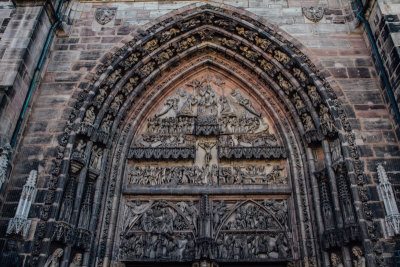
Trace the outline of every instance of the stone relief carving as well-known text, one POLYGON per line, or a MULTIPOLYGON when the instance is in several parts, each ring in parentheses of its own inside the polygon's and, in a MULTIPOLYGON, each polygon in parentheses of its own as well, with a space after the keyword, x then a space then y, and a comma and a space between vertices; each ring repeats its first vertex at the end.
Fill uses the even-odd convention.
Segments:
POLYGON ((177 185, 227 185, 231 184, 244 185, 248 184, 281 185, 287 185, 287 178, 282 174, 284 169, 278 165, 270 166, 254 165, 230 166, 226 167, 213 165, 211 166, 204 166, 200 167, 196 166, 148 166, 142 167, 138 166, 130 167, 127 174, 128 184, 147 185, 160 185, 164 184, 177 185))
POLYGON ((202 197, 200 206, 199 200, 139 200, 125 200, 123 217, 121 221, 121 237, 119 245, 119 260, 135 260, 139 261, 154 260, 179 261, 191 260, 203 257, 202 255, 222 260, 232 259, 245 261, 257 259, 267 260, 286 259, 292 256, 288 237, 283 233, 284 229, 288 229, 286 200, 269 199, 253 201, 245 201, 219 200, 213 201, 213 207, 208 206, 210 199, 202 197), (212 227, 216 229, 222 223, 221 231, 211 232, 205 229, 212 227), (244 233, 245 230, 255 230, 260 233, 244 233))
POLYGON ((95 18, 98 23, 102 25, 104 25, 110 22, 115 16, 117 9, 118 8, 109 7, 106 7, 102 8, 97 8, 95 14, 95 18))
POLYGON ((308 19, 313 22, 318 22, 323 18, 325 9, 322 7, 316 7, 310 6, 312 7, 303 7, 302 10, 303 15, 308 19))
POLYGON ((227 203, 227 201, 221 200, 213 202, 213 221, 214 234, 217 235, 216 240, 216 259, 222 259, 246 260, 253 259, 277 259, 290 257, 291 253, 287 238, 282 231, 288 229, 287 214, 287 205, 286 200, 265 199, 256 202, 250 201, 231 203, 227 203), (262 232, 259 234, 252 233, 248 235, 241 232, 250 230, 262 232), (274 214, 274 218, 271 214, 274 214))
POLYGON ((182 201, 168 202, 164 200, 152 201, 142 201, 138 199, 135 201, 128 201, 125 203, 119 253, 120 259, 154 260, 159 259, 181 261, 185 259, 194 259, 195 244, 193 235, 196 230, 199 213, 197 206, 199 201, 182 201))

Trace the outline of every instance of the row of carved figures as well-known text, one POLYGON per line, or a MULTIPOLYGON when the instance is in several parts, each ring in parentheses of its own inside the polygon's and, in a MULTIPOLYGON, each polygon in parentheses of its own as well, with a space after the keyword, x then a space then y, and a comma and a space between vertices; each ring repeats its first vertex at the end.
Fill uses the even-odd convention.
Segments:
POLYGON ((217 167, 217 165, 212 165, 211 167, 183 166, 169 166, 165 167, 157 166, 143 166, 145 167, 136 166, 130 169, 128 173, 128 184, 151 185, 171 184, 186 185, 208 185, 241 184, 262 184, 271 185, 286 184, 287 180, 281 173, 283 168, 279 166, 273 166, 268 169, 264 166, 246 165, 248 166, 221 167, 217 167))

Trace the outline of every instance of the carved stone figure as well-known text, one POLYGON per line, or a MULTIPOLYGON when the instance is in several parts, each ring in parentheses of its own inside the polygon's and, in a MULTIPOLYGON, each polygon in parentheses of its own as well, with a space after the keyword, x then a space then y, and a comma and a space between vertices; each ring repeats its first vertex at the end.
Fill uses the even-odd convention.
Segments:
POLYGON ((157 114, 155 116, 156 118, 161 117, 169 112, 171 109, 176 110, 178 109, 179 98, 178 98, 175 96, 173 96, 165 101, 164 106, 165 104, 165 108, 157 114))
POLYGON ((180 32, 180 30, 175 28, 171 28, 170 30, 166 31, 163 32, 161 36, 161 41, 162 43, 167 41, 174 37, 175 36, 180 32))
POLYGON ((82 139, 80 139, 77 143, 75 148, 75 152, 79 153, 80 154, 84 154, 86 146, 86 142, 82 139))
POLYGON ((354 246, 352 249, 352 253, 353 253, 355 260, 354 258, 353 263, 354 267, 364 267, 366 266, 366 262, 362 252, 361 248, 357 246, 354 246))
POLYGON ((84 118, 83 122, 90 125, 93 125, 96 115, 95 116, 94 107, 92 106, 88 108, 85 114, 85 118, 84 118))
POLYGON ((279 74, 277 77, 277 78, 279 85, 284 91, 288 96, 289 94, 293 89, 292 86, 286 79, 287 78, 284 78, 282 74, 279 74))
POLYGON ((290 59, 290 57, 286 54, 283 52, 279 50, 275 50, 274 53, 274 58, 281 63, 284 64, 284 65, 289 63, 290 59))
POLYGON ((330 133, 335 133, 336 131, 336 127, 333 121, 330 116, 328 107, 322 104, 320 104, 320 111, 319 113, 320 117, 321 125, 323 129, 325 134, 330 133))
POLYGON ((340 257, 340 256, 335 253, 331 253, 331 259, 332 267, 342 267, 344 266, 340 257))
POLYGON ((221 40, 221 44, 228 47, 234 49, 235 51, 238 47, 240 43, 238 41, 230 39, 222 38, 221 40))
POLYGON ((308 95, 310 98, 314 106, 317 106, 321 101, 321 99, 316 87, 314 86, 312 86, 308 85, 307 87, 308 91, 308 95))
POLYGON ((264 59, 263 59, 258 60, 258 61, 263 69, 269 76, 274 77, 277 72, 276 67, 272 64, 266 60, 264 59))
POLYGON ((69 265, 69 267, 81 267, 82 263, 82 254, 80 253, 76 253, 72 261, 69 265))
POLYGON ((148 63, 139 69, 138 70, 137 72, 140 77, 143 78, 144 78, 151 74, 151 72, 153 72, 155 66, 155 62, 152 61, 148 63))
POLYGON ((110 109, 113 115, 115 116, 118 112, 118 111, 124 100, 124 98, 122 94, 120 94, 116 96, 110 106, 110 109))
POLYGON ((299 114, 303 113, 306 108, 306 107, 303 101, 300 96, 296 93, 293 96, 293 101, 295 104, 296 110, 297 110, 299 114))
POLYGON ((143 50, 149 54, 150 53, 156 49, 157 49, 159 45, 158 44, 158 39, 154 39, 150 41, 149 41, 144 45, 143 50))
POLYGON ((114 84, 121 78, 121 74, 122 70, 119 68, 115 70, 107 79, 108 84, 114 84))
POLYGON ((98 93, 94 99, 94 105, 98 108, 100 108, 102 104, 107 96, 107 87, 102 87, 100 88, 98 93))
POLYGON ((313 121, 310 115, 306 113, 303 113, 302 116, 303 125, 306 132, 310 131, 315 129, 313 121))
POLYGON ((107 114, 103 120, 101 124, 100 129, 106 133, 109 133, 111 126, 113 122, 113 116, 111 114, 107 114))
POLYGON ((102 148, 97 146, 98 145, 94 145, 92 149, 92 154, 90 160, 90 167, 95 169, 100 170, 101 168, 101 164, 103 152, 103 150, 102 148))
POLYGON ((215 93, 212 89, 210 85, 207 84, 204 88, 200 87, 198 92, 199 96, 198 105, 198 115, 208 115, 206 116, 212 115, 216 116, 218 111, 217 106, 217 99, 215 93))
POLYGON ((52 253, 54 254, 50 255, 45 264, 44 267, 59 267, 60 265, 61 256, 63 255, 64 251, 62 248, 58 248, 52 253))
POLYGON ((256 45, 265 51, 266 51, 271 44, 271 42, 269 40, 255 36, 256 45))
POLYGON ((204 142, 206 143, 199 143, 199 146, 204 150, 206 154, 205 155, 205 166, 208 166, 212 158, 211 151, 214 146, 215 148, 216 143, 208 142, 204 142))

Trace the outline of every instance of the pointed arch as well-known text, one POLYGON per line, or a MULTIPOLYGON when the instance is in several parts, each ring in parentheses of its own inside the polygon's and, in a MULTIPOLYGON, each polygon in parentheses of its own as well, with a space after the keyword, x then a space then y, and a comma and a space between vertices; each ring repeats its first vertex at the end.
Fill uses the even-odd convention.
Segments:
MULTIPOLYGON (((121 192, 122 161, 126 158, 128 148, 135 131, 144 117, 144 110, 157 102, 161 95, 166 94, 170 85, 184 75, 203 66, 215 68, 231 75, 254 90, 250 93, 258 97, 265 107, 279 122, 279 132, 285 136, 292 164, 292 180, 297 203, 304 206, 303 214, 296 214, 304 220, 308 233, 303 238, 303 259, 318 262, 316 245, 308 251, 307 244, 324 232, 323 225, 317 220, 307 211, 309 206, 318 206, 318 193, 312 188, 323 175, 328 176, 334 188, 336 167, 332 165, 329 144, 338 140, 341 152, 340 170, 344 169, 347 184, 362 186, 362 171, 354 143, 354 135, 332 88, 321 67, 315 65, 304 52, 305 48, 298 42, 272 25, 247 12, 222 5, 209 4, 191 8, 184 8, 162 18, 139 33, 100 67, 89 87, 81 91, 65 133, 59 138, 60 156, 53 175, 59 177, 58 188, 63 189, 69 184, 72 189, 68 191, 57 190, 57 184, 51 185, 42 212, 42 221, 56 220, 60 211, 55 201, 70 192, 75 193, 80 184, 82 190, 85 183, 97 186, 96 206, 91 206, 92 211, 101 215, 91 221, 91 230, 83 229, 82 238, 96 240, 101 248, 96 252, 97 264, 111 258, 112 250, 111 238, 114 232, 117 209, 121 192), (326 171, 322 174, 306 162, 313 160, 310 145, 321 146, 326 160, 326 171), (252 78, 256 78, 262 85, 246 80, 238 75, 241 69, 250 70, 252 78), (163 80, 164 74, 178 68, 179 63, 184 65, 181 72, 166 75, 172 80, 163 80), (311 199, 307 193, 312 193, 316 197, 311 199), (233 67, 229 69, 226 65, 227 61, 233 67), (212 57, 215 52, 221 57, 212 57), (308 192, 302 190, 308 188, 308 192)), ((70 221, 61 223, 64 237, 70 232, 79 231, 76 226, 79 214, 73 214, 70 221)), ((356 202, 356 212, 359 224, 365 219, 361 204, 356 202)), ((351 186, 352 200, 360 200, 357 187, 351 186)), ((73 246, 72 241, 58 239, 53 236, 53 241, 73 246)), ((362 241, 368 240, 368 231, 361 227, 362 241)), ((83 205, 85 197, 78 196, 74 205, 83 205)), ((337 189, 333 201, 335 207, 340 207, 337 189)), ((89 247, 81 246, 88 251, 94 251, 89 241, 89 247)))

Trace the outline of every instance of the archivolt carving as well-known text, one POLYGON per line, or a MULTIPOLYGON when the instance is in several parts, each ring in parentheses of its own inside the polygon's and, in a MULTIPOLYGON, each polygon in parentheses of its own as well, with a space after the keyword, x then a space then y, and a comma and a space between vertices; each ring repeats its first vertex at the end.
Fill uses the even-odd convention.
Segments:
MULTIPOLYGON (((124 100, 130 103, 142 89, 147 78, 157 72, 162 61, 165 66, 175 61, 178 51, 183 55, 189 54, 187 49, 196 50, 204 39, 193 31, 190 35, 188 31, 201 25, 207 24, 211 38, 207 38, 207 46, 217 49, 224 47, 229 55, 244 55, 232 57, 232 60, 237 60, 247 64, 245 58, 252 60, 261 71, 260 74, 282 98, 285 94, 294 103, 299 100, 293 96, 298 92, 306 106, 299 121, 303 124, 304 132, 300 129, 307 142, 322 140, 324 134, 329 137, 336 136, 342 125, 346 133, 345 138, 351 140, 351 129, 338 100, 334 100, 334 106, 328 106, 326 100, 330 98, 335 99, 335 94, 316 68, 299 49, 294 46, 277 33, 275 29, 266 27, 261 23, 246 16, 235 12, 228 14, 224 8, 206 5, 200 8, 200 12, 196 14, 194 9, 184 14, 176 28, 168 26, 175 23, 172 18, 151 27, 144 34, 150 36, 140 41, 144 36, 139 36, 122 48, 99 69, 95 81, 90 86, 79 93, 76 109, 70 115, 65 132, 59 137, 60 153, 66 153, 72 160, 65 164, 70 164, 71 173, 80 172, 82 163, 87 164, 86 154, 81 157, 74 157, 70 148, 64 149, 68 143, 75 141, 74 130, 79 129, 79 134, 91 137, 94 142, 108 144, 114 133, 123 114, 126 110, 121 103, 113 101, 120 91, 125 95, 124 100), (341 125, 333 120, 329 112, 334 109, 338 110, 341 125), (176 48, 167 52, 163 50, 168 41, 177 44, 176 48), (148 51, 152 51, 160 60, 147 62, 148 51), (146 63, 143 67, 139 62, 142 57, 146 63), (112 62, 114 67, 103 73, 112 62), (113 110, 108 107, 109 103, 115 103, 113 110), (232 36, 225 36, 225 32, 232 32, 232 36), (239 45, 237 40, 242 40, 243 44, 239 45), (236 34, 240 35, 242 39, 237 38, 236 34), (89 111, 91 105, 95 107, 89 111), (281 95, 279 87, 283 90, 281 95), (210 20, 210 15, 215 17, 210 20), (77 128, 75 123, 80 124, 77 128)), ((301 173, 301 161, 297 159, 296 168, 299 172, 299 184, 302 221, 305 225, 306 252, 303 254, 310 259, 310 265, 315 265, 315 252, 310 243, 313 240, 304 179, 301 173)), ((99 265, 104 257, 111 216, 112 198, 114 194, 118 170, 112 169, 109 181, 101 237, 99 248, 99 265)), ((45 204, 41 212, 42 219, 46 220, 57 215, 51 206, 55 198, 58 177, 62 166, 62 157, 57 157, 52 178, 49 182, 49 191, 45 198, 45 204)), ((348 177, 353 184, 357 182, 359 186, 363 185, 362 164, 355 153, 352 157, 354 162, 355 176, 348 177)), ((40 239, 44 238, 43 231, 36 234, 33 251, 39 253, 40 239)), ((374 234, 374 225, 370 223, 371 217, 366 216, 370 236, 374 234)), ((365 198, 362 197, 364 213, 368 215, 370 211, 365 198)), ((66 185, 65 172, 61 172, 61 189, 66 185)), ((117 144, 118 155, 122 150, 123 144, 117 144)), ((127 132, 122 132, 122 139, 127 138, 127 132)), ((349 141, 349 146, 354 148, 355 144, 349 141)), ((290 143, 297 142, 290 136, 290 143)), ((358 219, 364 215, 358 211, 358 219)))

